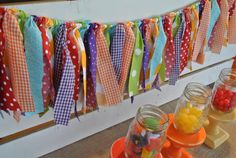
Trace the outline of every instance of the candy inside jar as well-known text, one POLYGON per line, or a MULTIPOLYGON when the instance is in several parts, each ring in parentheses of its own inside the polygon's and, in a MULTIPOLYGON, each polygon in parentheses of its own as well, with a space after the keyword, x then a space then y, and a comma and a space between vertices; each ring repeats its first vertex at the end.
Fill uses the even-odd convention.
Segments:
POLYGON ((178 101, 178 102, 175 113, 174 121, 174 125, 177 130, 183 133, 187 134, 191 134, 195 133, 201 129, 206 118, 208 111, 208 105, 210 101, 211 91, 209 87, 202 85, 198 83, 189 83, 186 87, 183 94, 178 101))
POLYGON ((236 70, 228 69, 223 69, 220 74, 219 77, 219 78, 216 82, 214 87, 212 101, 212 108, 215 110, 222 112, 231 112, 236 106, 236 70))
POLYGON ((140 107, 135 118, 130 125, 129 130, 127 134, 126 141, 125 154, 127 158, 153 158, 157 156, 159 154, 165 140, 165 131, 168 125, 168 116, 157 107, 154 105, 145 105, 141 107, 140 107))

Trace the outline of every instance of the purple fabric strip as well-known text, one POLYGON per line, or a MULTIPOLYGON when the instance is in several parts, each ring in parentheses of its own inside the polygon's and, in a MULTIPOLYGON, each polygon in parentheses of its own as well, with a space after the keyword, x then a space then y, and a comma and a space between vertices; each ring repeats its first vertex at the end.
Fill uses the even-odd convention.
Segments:
POLYGON ((179 28, 177 33, 174 39, 175 51, 176 58, 175 63, 173 67, 170 75, 169 84, 171 85, 175 85, 175 84, 179 77, 180 69, 180 60, 181 44, 183 34, 184 26, 184 22, 182 19, 182 21, 179 28))

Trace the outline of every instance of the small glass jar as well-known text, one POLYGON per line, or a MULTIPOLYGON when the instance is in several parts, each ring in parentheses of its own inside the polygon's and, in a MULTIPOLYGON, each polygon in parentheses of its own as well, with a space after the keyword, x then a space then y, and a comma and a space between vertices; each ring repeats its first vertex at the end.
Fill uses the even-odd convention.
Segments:
POLYGON ((175 112, 174 121, 174 126, 176 129, 182 133, 187 134, 193 134, 197 132, 202 128, 203 124, 206 119, 208 114, 209 106, 211 95, 211 89, 207 86, 197 83, 192 82, 187 85, 181 97, 179 98, 175 112))
POLYGON ((211 103, 211 108, 216 111, 227 113, 227 112, 231 112, 236 106, 236 70, 230 69, 231 68, 227 68, 222 70, 219 76, 219 78, 215 83, 213 90, 213 95, 211 103))
POLYGON ((154 105, 144 105, 139 108, 137 113, 134 119, 131 123, 126 137, 125 152, 125 154, 126 158, 153 158, 157 156, 159 154, 162 147, 165 141, 166 137, 165 132, 168 126, 169 118, 168 120, 168 115, 167 115, 156 106, 154 105))

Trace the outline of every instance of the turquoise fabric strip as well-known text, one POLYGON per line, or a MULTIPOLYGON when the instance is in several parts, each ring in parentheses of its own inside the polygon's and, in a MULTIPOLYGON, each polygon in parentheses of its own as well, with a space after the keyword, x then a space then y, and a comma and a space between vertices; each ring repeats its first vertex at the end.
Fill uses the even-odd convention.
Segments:
POLYGON ((217 0, 212 0, 211 16, 210 22, 207 33, 206 37, 207 43, 208 41, 209 40, 213 29, 217 21, 220 14, 220 10, 219 6, 217 2, 217 0))
POLYGON ((155 74, 155 71, 158 65, 161 64, 162 60, 162 55, 166 42, 167 38, 164 31, 163 27, 162 20, 160 17, 158 21, 159 33, 157 40, 155 42, 155 50, 153 54, 152 58, 150 62, 150 76, 149 80, 152 81, 155 74))
POLYGON ((43 53, 42 40, 41 33, 36 24, 33 20, 33 17, 29 17, 26 21, 24 27, 24 39, 25 53, 28 71, 29 73, 31 92, 34 100, 35 108, 35 112, 29 112, 25 113, 26 116, 30 116, 44 111, 43 101, 42 94, 42 88, 43 68, 43 53))

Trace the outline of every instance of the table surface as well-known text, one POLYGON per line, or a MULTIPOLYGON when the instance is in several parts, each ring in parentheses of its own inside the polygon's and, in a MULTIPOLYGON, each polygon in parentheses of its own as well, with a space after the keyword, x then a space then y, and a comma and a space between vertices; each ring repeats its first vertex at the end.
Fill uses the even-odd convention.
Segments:
MULTIPOLYGON (((83 139, 65 147, 43 156, 41 158, 109 158, 109 152, 111 144, 118 138, 126 135, 131 120, 126 121, 91 136, 87 138, 83 139)), ((226 130, 230 134, 230 138, 223 144, 219 147, 213 150, 208 148, 206 145, 202 145, 196 148, 188 150, 195 158, 236 158, 236 128, 235 130, 236 124, 220 124, 220 126, 226 130)), ((175 109, 176 104, 176 100, 165 104, 160 108, 167 113, 173 113, 175 109)))

